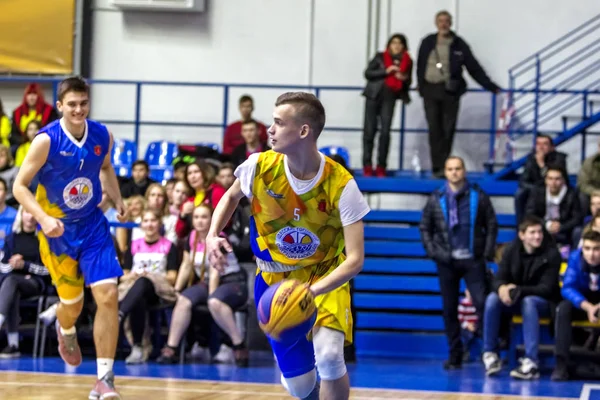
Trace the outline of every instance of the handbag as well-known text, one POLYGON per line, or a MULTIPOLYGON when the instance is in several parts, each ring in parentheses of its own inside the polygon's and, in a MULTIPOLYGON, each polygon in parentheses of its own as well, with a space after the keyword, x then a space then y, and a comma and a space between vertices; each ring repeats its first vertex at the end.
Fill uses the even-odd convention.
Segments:
MULTIPOLYGON (((459 91, 460 84, 460 80, 456 79, 453 79, 450 75, 449 79, 445 80, 445 89, 448 93, 455 94, 459 91)), ((436 56, 437 61, 436 66, 440 72, 440 73, 444 78, 445 76, 442 66, 441 59, 437 50, 437 47, 434 47, 434 51, 436 56)))

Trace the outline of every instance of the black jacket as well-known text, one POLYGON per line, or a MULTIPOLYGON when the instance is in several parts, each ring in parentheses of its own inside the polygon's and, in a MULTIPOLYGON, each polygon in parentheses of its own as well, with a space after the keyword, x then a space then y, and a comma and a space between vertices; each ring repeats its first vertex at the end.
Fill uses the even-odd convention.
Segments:
MULTIPOLYGON (((483 68, 476 59, 467 43, 452 31, 453 40, 450 46, 450 79, 459 81, 459 86, 456 95, 460 96, 466 92, 467 85, 462 75, 463 67, 466 67, 473 79, 486 89, 494 92, 498 90, 499 86, 490 79, 483 68)), ((420 46, 417 63, 417 79, 420 93, 423 95, 423 89, 426 84, 425 77, 425 72, 427 67, 427 63, 430 53, 434 50, 437 43, 437 34, 431 34, 423 39, 420 46)))
MULTIPOLYGON (((583 215, 580 203, 577 194, 573 188, 569 187, 559 207, 559 221, 561 225, 559 233, 563 236, 562 240, 570 240, 570 236, 573 229, 582 223, 583 215)), ((545 220, 546 212, 546 186, 541 186, 533 189, 528 199, 526 207, 526 215, 534 215, 545 220)))
POLYGON ((526 274, 523 262, 525 251, 521 240, 517 238, 506 247, 503 254, 492 284, 492 290, 497 292, 501 285, 513 284, 518 287, 510 291, 510 297, 515 303, 526 296, 535 295, 556 303, 560 300, 559 274, 562 261, 562 257, 550 235, 544 230, 544 240, 541 247, 532 255, 533 259, 532 263, 526 274))
MULTIPOLYGON (((385 64, 383 58, 383 53, 380 52, 376 54, 372 60, 369 63, 364 73, 364 77, 368 81, 363 91, 362 95, 370 99, 377 99, 383 88, 386 76, 387 76, 385 64)), ((407 73, 408 79, 404 82, 402 90, 398 94, 398 98, 406 103, 410 102, 409 90, 412 83, 412 63, 411 68, 407 73)))
MULTIPOLYGON (((443 186, 432 193, 422 213, 422 217, 419 227, 423 244, 428 256, 438 263, 449 263, 451 259, 451 251, 447 221, 448 215, 447 197, 443 186)), ((471 222, 471 252, 476 259, 484 258, 490 260, 494 257, 495 248, 498 229, 496 215, 489 198, 476 184, 471 183, 469 190, 464 194, 470 196, 471 214, 473 218, 471 222), (472 208, 475 203, 477 209, 472 208)))
MULTIPOLYGON (((544 175, 542 170, 538 165, 534 153, 527 157, 523 172, 519 179, 519 186, 523 188, 532 189, 537 186, 544 186, 544 175)), ((546 166, 553 165, 560 167, 566 171, 567 169, 566 162, 567 154, 561 152, 553 151, 545 155, 545 160, 544 162, 546 166)))
MULTIPOLYGON (((231 158, 230 156, 231 161, 236 167, 241 164, 247 159, 246 154, 246 143, 242 143, 242 144, 236 147, 231 154, 231 158)), ((267 143, 268 142, 261 142, 261 144, 263 151, 271 150, 270 149, 270 148, 267 143)))

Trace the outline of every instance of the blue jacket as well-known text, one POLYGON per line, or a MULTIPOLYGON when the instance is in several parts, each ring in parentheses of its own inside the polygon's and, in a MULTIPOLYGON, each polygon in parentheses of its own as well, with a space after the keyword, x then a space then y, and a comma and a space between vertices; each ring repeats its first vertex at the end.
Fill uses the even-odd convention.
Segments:
POLYGON ((582 256, 582 252, 580 249, 571 253, 569 257, 568 264, 563 280, 563 286, 561 292, 563 298, 569 301, 578 308, 581 308, 581 303, 586 300, 584 293, 589 292, 590 276, 589 266, 582 256))

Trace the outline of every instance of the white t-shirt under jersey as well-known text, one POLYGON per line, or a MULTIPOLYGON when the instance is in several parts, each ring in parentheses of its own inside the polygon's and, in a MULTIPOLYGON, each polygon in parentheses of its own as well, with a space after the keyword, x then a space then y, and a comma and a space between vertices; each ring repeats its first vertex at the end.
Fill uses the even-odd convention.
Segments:
MULTIPOLYGON (((359 189, 355 180, 351 179, 346 185, 341 195, 339 202, 340 218, 343 226, 348 226, 362 219, 371 210, 359 189)), ((260 153, 254 153, 243 163, 235 170, 234 175, 239 179, 242 191, 247 198, 252 199, 252 186, 255 176, 256 167, 260 153)), ((313 179, 307 180, 301 180, 295 177, 290 171, 287 162, 287 157, 284 158, 284 166, 287 179, 294 192, 299 195, 305 194, 314 188, 321 178, 325 167, 325 156, 320 153, 321 157, 321 164, 318 172, 313 179)))

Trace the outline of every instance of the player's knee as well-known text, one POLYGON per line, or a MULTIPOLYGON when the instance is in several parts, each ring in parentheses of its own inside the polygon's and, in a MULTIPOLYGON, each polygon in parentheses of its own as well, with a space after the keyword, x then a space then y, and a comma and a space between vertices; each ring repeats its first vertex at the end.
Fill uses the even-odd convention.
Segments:
POLYGON ((117 286, 112 284, 106 284, 93 287, 93 291, 94 299, 99 309, 100 308, 118 308, 118 295, 117 286))
POLYGON ((78 318, 82 311, 84 303, 83 298, 78 301, 74 302, 66 302, 61 299, 61 305, 60 303, 61 312, 67 314, 69 318, 75 320, 78 318))
POLYGON ((342 332, 326 328, 320 328, 314 336, 313 340, 315 351, 315 360, 319 374, 322 380, 332 381, 343 377, 347 371, 344 356, 344 335, 342 332))
POLYGON ((301 399, 306 398, 313 390, 315 386, 317 379, 316 372, 314 369, 309 372, 302 375, 291 378, 287 378, 281 377, 281 381, 283 385, 291 396, 301 399))

